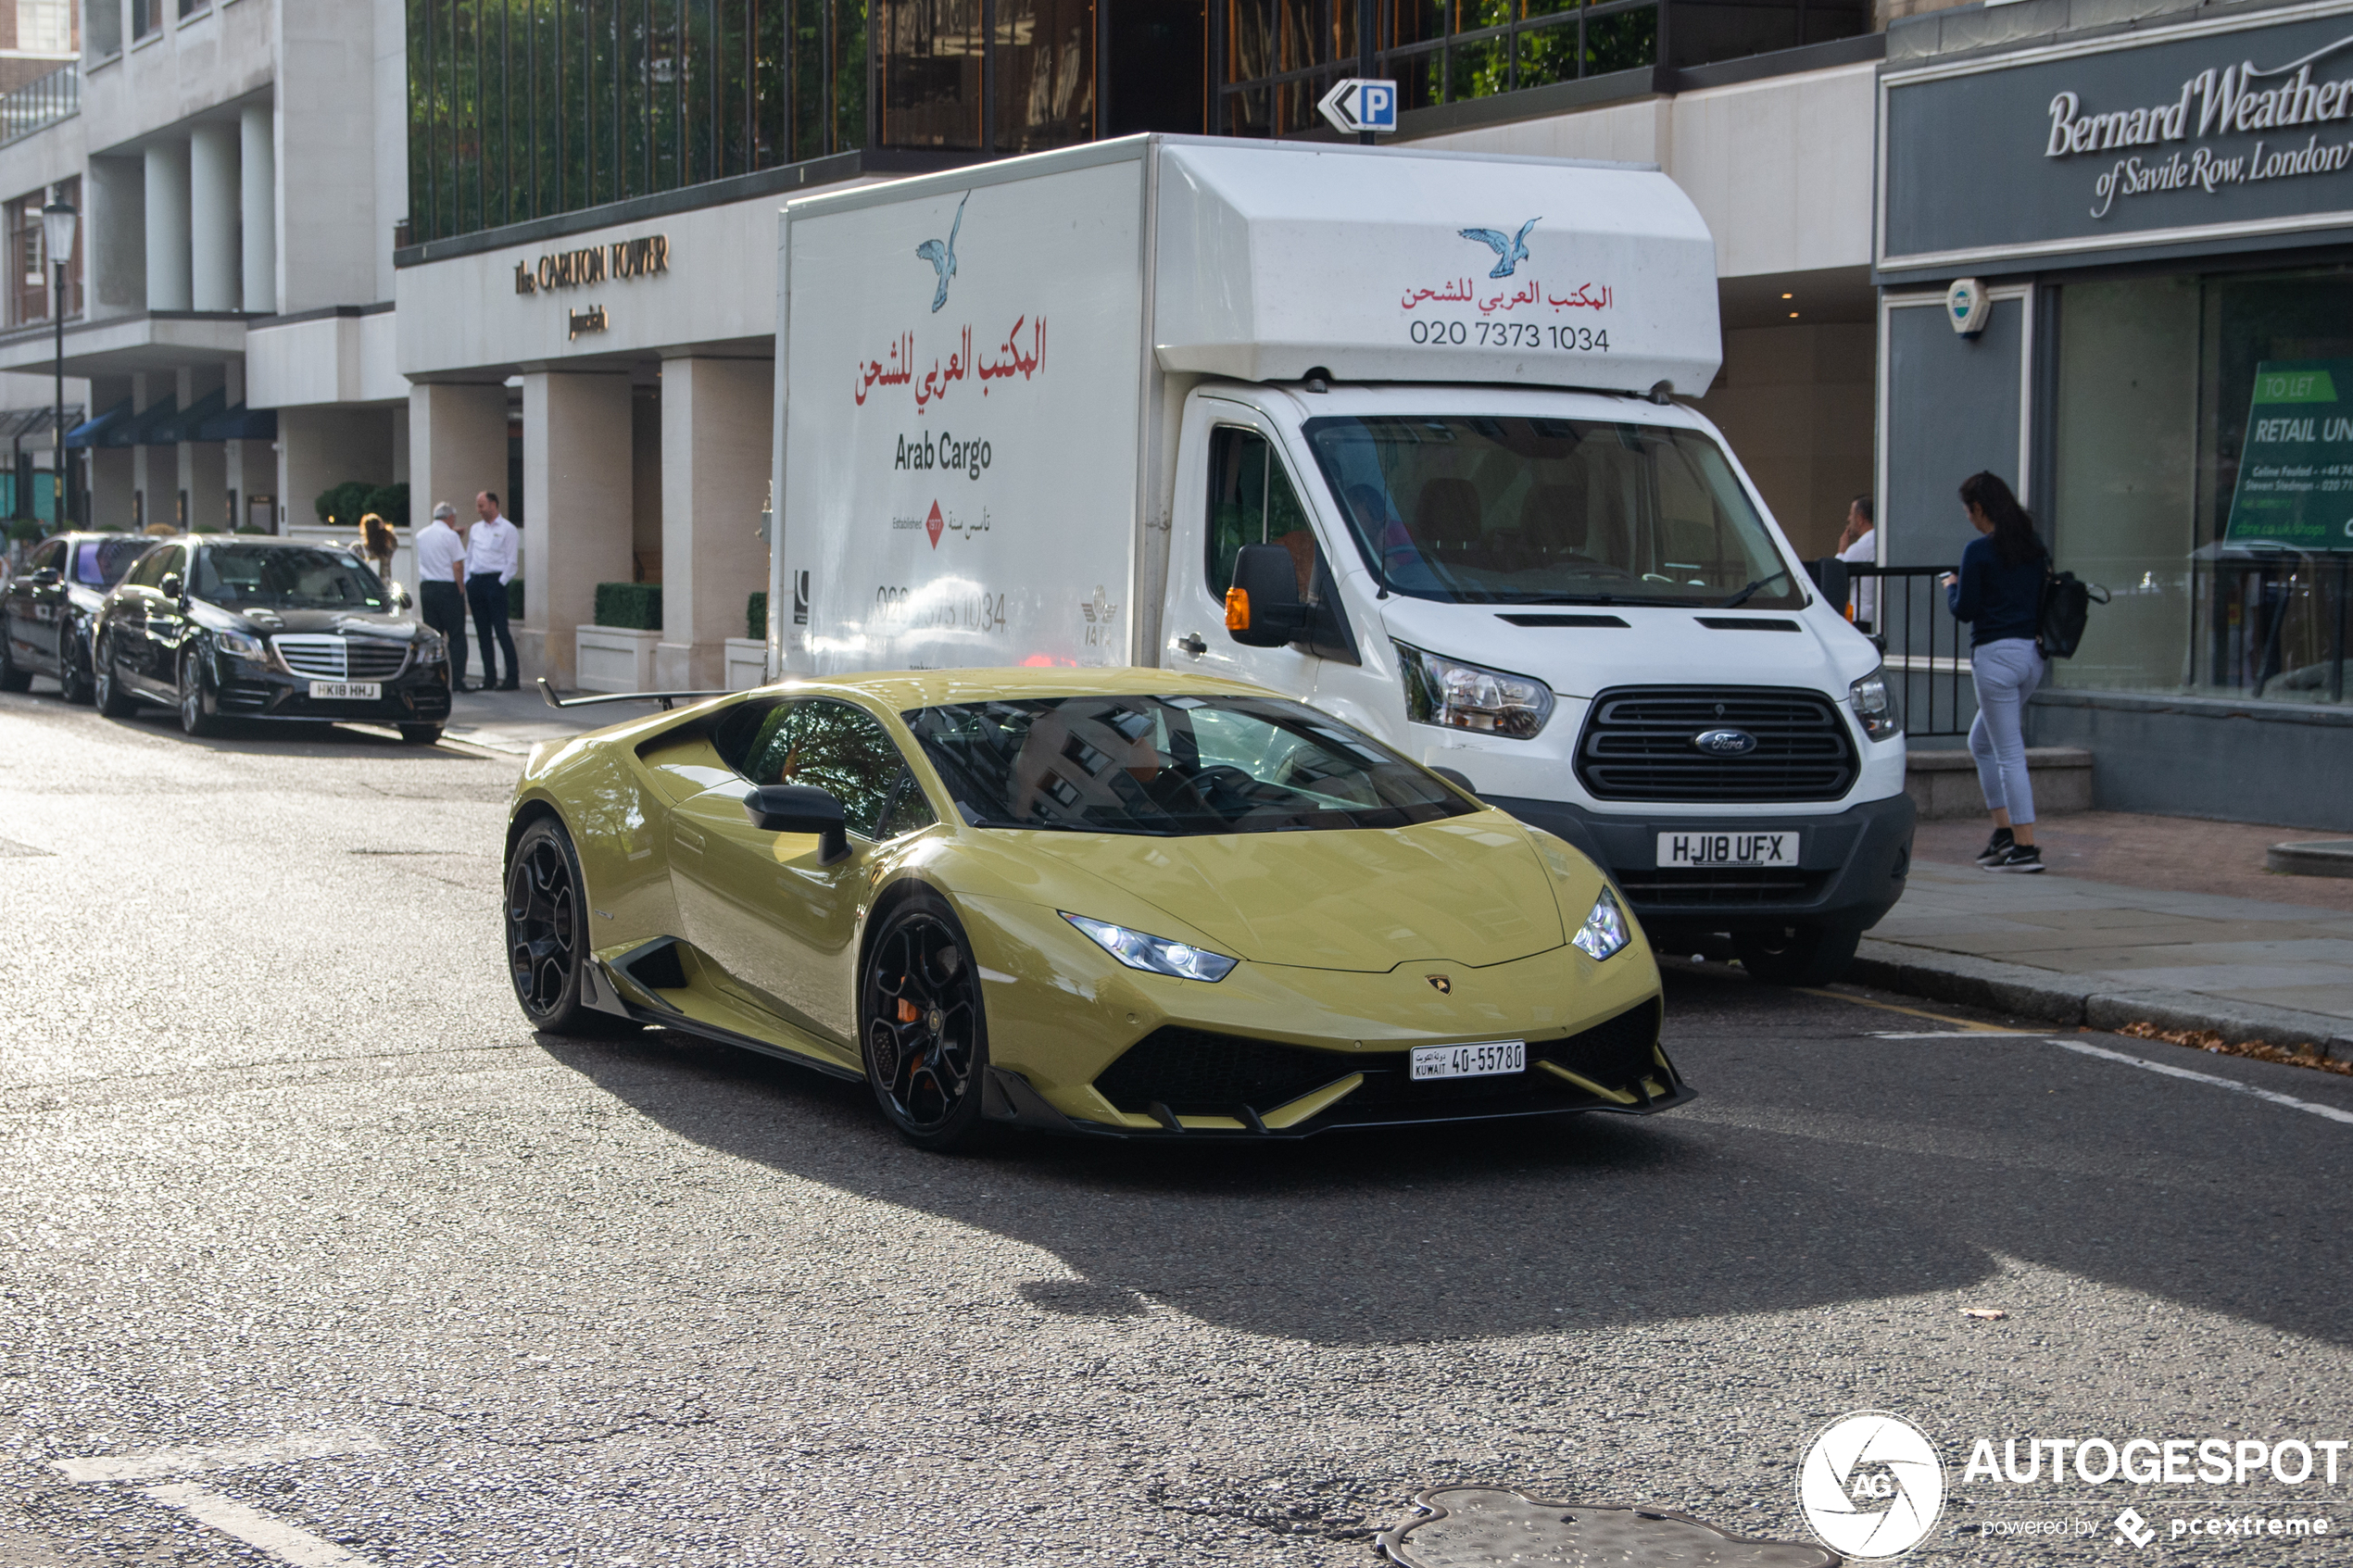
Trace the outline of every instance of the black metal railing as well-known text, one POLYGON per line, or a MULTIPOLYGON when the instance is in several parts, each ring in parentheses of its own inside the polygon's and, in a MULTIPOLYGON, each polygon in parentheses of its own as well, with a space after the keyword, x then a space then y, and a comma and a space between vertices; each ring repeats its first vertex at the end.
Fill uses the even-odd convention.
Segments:
POLYGON ((1949 613, 1942 577, 1958 569, 1952 565, 1893 566, 1849 564, 1848 605, 1853 620, 1882 647, 1885 674, 1897 695, 1906 734, 1917 737, 1966 735, 1977 711, 1965 627, 1949 613))

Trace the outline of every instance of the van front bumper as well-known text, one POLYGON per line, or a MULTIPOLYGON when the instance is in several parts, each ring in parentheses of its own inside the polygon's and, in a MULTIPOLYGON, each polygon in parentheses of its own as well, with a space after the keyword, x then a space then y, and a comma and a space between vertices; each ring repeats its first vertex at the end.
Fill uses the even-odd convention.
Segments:
POLYGON ((1908 873, 1916 810, 1909 795, 1901 793, 1826 816, 1684 816, 1596 811, 1558 801, 1482 796, 1487 802, 1579 847, 1617 880, 1653 940, 1686 934, 1727 933, 1736 929, 1815 924, 1869 929, 1897 902, 1908 873), (1797 867, 1692 870, 1661 869, 1655 855, 1661 833, 1751 834, 1761 832, 1793 832, 1801 836, 1797 867))

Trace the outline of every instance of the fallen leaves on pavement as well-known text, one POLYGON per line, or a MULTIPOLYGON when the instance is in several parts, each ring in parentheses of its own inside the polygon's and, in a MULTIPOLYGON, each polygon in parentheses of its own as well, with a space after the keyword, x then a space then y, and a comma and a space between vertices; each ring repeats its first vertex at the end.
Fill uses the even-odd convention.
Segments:
POLYGON ((2251 1058, 2353 1076, 2353 1062, 2331 1058, 2308 1042, 2290 1048, 2264 1041, 2229 1042, 2215 1031, 2168 1031, 2148 1021, 2132 1022, 2116 1031, 2119 1035, 2192 1047, 2212 1053, 2251 1058))

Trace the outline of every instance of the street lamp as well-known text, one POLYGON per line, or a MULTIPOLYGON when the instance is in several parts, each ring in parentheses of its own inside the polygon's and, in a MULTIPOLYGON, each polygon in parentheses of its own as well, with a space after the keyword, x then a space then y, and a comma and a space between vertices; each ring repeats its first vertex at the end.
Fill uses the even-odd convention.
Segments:
POLYGON ((78 229, 78 211, 71 204, 60 200, 48 203, 42 208, 45 246, 55 270, 55 284, 50 303, 55 325, 55 446, 57 521, 60 529, 69 524, 69 466, 66 448, 64 332, 67 265, 72 255, 78 229))

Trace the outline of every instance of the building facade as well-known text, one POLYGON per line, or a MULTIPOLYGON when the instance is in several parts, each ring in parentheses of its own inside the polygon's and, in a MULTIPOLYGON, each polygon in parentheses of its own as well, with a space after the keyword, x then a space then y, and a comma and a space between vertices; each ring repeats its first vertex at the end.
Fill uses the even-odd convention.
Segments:
POLYGON ((1988 468, 2012 481, 2047 532, 2059 567, 2110 588, 2077 658, 2057 663, 2032 714, 2035 741, 2093 747, 2104 806, 2342 828, 2353 827, 2353 705, 2346 679, 2348 566, 2353 566, 2353 6, 2068 6, 2064 0, 2029 0, 1994 11, 1948 12, 1893 28, 1880 88, 1881 479, 1889 559, 1949 562, 1969 534, 1954 490, 1965 474, 1988 468), (1957 332, 1947 290, 1960 278, 1992 302, 1977 332, 1957 332))

